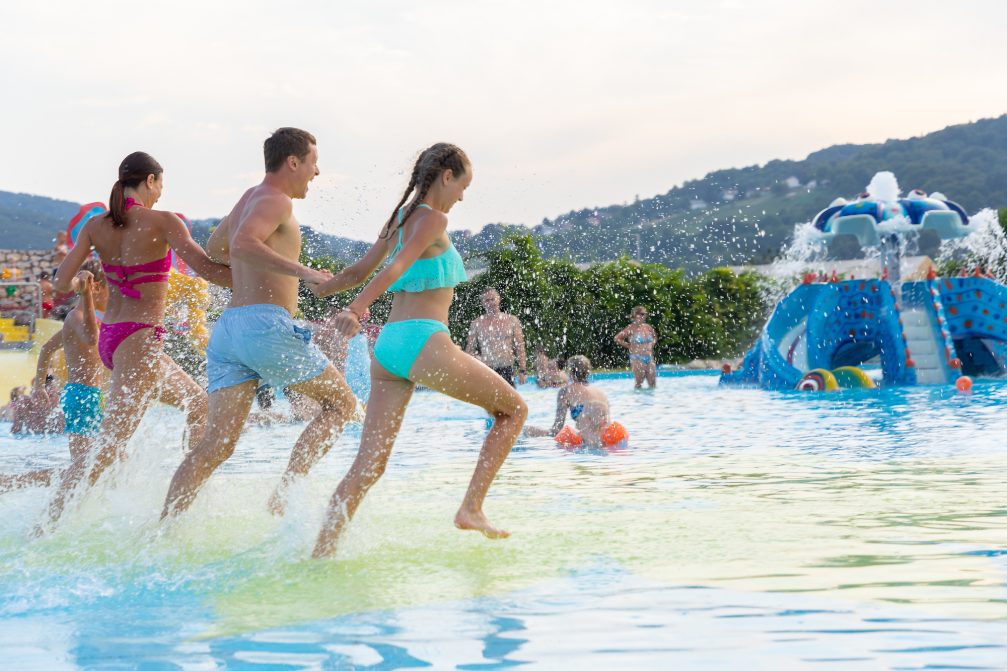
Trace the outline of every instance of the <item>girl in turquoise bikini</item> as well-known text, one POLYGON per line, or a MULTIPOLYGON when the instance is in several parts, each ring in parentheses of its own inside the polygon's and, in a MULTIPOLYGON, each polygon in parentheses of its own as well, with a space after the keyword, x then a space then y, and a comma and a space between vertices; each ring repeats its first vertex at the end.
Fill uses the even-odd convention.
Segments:
POLYGON ((422 152, 413 169, 409 185, 374 245, 361 260, 313 290, 321 297, 361 285, 387 257, 389 261, 332 323, 341 336, 354 336, 360 327, 360 317, 385 290, 394 294, 392 311, 375 344, 371 373, 372 385, 360 445, 355 461, 335 492, 314 551, 316 557, 335 554, 338 537, 368 491, 384 470, 416 383, 483 408, 496 419, 484 443, 465 497, 453 521, 458 528, 479 531, 491 538, 507 537, 509 533, 492 525, 482 511, 482 503, 495 476, 520 433, 528 411, 520 395, 496 373, 453 343, 446 325, 455 286, 466 279, 462 259, 447 236, 447 214, 472 181, 472 167, 464 152, 453 144, 439 143, 422 152))

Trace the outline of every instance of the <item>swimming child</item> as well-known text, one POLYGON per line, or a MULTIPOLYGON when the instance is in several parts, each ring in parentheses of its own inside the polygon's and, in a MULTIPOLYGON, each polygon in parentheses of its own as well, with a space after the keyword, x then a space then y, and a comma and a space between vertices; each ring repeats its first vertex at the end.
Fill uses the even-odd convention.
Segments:
POLYGON ((590 385, 591 364, 586 356, 576 355, 568 359, 566 367, 571 382, 558 391, 556 417, 553 425, 549 429, 529 426, 525 431, 525 435, 533 437, 552 436, 562 445, 581 445, 592 448, 615 445, 628 439, 628 432, 620 423, 611 421, 607 396, 598 388, 590 385), (576 424, 577 431, 563 425, 568 411, 576 424))
POLYGON ((654 388, 656 384, 656 363, 654 355, 654 350, 657 339, 656 331, 650 324, 646 323, 647 311, 644 306, 637 306, 632 309, 631 314, 632 323, 617 334, 614 339, 618 345, 626 348, 629 352, 630 365, 634 376, 635 388, 640 389, 645 379, 649 388, 654 388))
POLYGON ((492 525, 481 509, 490 485, 517 438, 528 412, 520 395, 492 369, 454 344, 446 324, 456 285, 467 279, 462 260, 447 234, 448 213, 462 198, 473 177, 472 166, 464 152, 454 145, 439 142, 422 152, 414 165, 408 187, 373 245, 363 258, 314 290, 321 297, 361 285, 386 258, 390 259, 332 324, 346 338, 358 333, 363 312, 386 290, 395 294, 391 312, 375 344, 371 375, 372 384, 359 450, 351 468, 334 493, 313 553, 317 557, 335 554, 339 536, 371 486, 382 476, 408 404, 417 384, 484 408, 495 420, 485 440, 475 470, 454 523, 460 529, 478 530, 490 538, 507 537, 509 533, 492 525))

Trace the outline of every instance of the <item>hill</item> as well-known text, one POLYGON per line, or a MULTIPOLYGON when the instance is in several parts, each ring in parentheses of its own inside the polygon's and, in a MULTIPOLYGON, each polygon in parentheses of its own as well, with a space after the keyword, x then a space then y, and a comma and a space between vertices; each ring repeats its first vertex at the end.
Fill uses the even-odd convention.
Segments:
POLYGON ((1007 150, 1007 116, 954 126, 921 137, 864 145, 838 145, 811 153, 803 161, 775 160, 763 165, 717 171, 672 189, 661 195, 629 204, 570 212, 533 228, 547 257, 567 255, 577 261, 606 260, 625 254, 646 261, 694 270, 773 258, 791 234, 795 223, 809 220, 837 196, 851 197, 862 191, 876 171, 894 171, 904 192, 914 188, 941 192, 970 211, 1007 205, 1007 166, 1002 159, 1007 150))
MULTIPOLYGON (((815 151, 802 160, 774 160, 762 165, 720 170, 675 187, 660 195, 628 204, 572 211, 531 228, 545 257, 587 262, 610 260, 622 256, 697 271, 717 266, 771 260, 792 234, 794 223, 807 221, 837 196, 849 197, 861 192, 877 170, 893 170, 904 191, 914 188, 941 192, 973 213, 981 208, 1007 205, 1007 164, 1000 159, 1007 151, 1007 116, 958 125, 919 137, 866 145, 842 144, 815 151)), ((51 244, 52 230, 63 227, 78 205, 37 196, 0 192, 0 247, 45 248, 51 244)), ((529 232, 524 226, 491 223, 476 233, 460 231, 451 234, 462 255, 470 255, 491 249, 510 232, 529 232)), ((305 229, 305 241, 312 253, 346 261, 360 257, 367 243, 305 229)), ((195 237, 204 240, 215 219, 194 222, 195 237)), ((856 250, 840 243, 835 250, 842 255, 856 250)))

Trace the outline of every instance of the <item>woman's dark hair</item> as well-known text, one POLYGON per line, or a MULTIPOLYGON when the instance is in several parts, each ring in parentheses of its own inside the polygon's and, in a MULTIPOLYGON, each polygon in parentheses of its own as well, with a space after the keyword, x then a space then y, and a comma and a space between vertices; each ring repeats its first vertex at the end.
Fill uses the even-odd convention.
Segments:
POLYGON ((153 157, 146 153, 137 151, 130 154, 120 163, 118 174, 118 179, 113 186, 109 199, 109 210, 108 215, 115 226, 122 227, 126 226, 125 209, 125 196, 124 191, 125 187, 135 188, 146 181, 147 177, 151 175, 160 176, 163 171, 162 167, 153 157))
POLYGON ((586 356, 580 355, 576 355, 569 358, 566 363, 566 369, 572 381, 578 383, 587 383, 592 372, 591 362, 586 356))
POLYGON ((463 150, 453 144, 445 143, 437 143, 422 152, 414 165, 409 184, 384 227, 381 238, 388 237, 402 225, 398 223, 397 214, 411 194, 415 191, 415 196, 401 218, 403 224, 425 198, 430 188, 445 170, 450 169, 455 177, 464 175, 470 165, 469 159, 463 150))

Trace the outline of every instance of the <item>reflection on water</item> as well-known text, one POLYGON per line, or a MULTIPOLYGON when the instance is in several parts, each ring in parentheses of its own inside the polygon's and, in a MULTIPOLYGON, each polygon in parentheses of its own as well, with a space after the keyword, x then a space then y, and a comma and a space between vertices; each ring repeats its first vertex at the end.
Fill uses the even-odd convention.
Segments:
MULTIPOLYGON (((518 664, 588 668, 748 667, 761 668, 1007 668, 1007 582, 1004 418, 1007 384, 977 384, 969 397, 941 387, 812 395, 719 389, 711 375, 663 377, 656 393, 634 393, 628 380, 600 381, 612 398, 613 415, 631 431, 630 448, 614 452, 564 452, 544 438, 520 442, 488 499, 487 513, 516 534, 496 543, 454 530, 451 523, 485 431, 482 412, 433 394, 417 394, 386 477, 365 501, 335 561, 306 560, 328 496, 353 455, 360 429, 351 427, 309 481, 293 492, 288 517, 277 521, 266 512, 265 500, 283 468, 298 426, 252 428, 188 514, 167 528, 156 522, 168 479, 180 459, 181 423, 165 408, 145 418, 129 461, 114 478, 78 504, 55 535, 34 541, 27 535, 49 493, 37 490, 0 495, 0 648, 19 668, 132 668, 144 660, 154 668, 498 668, 518 664)), ((0 472, 64 463, 65 442, 0 436, 0 472)), ((534 423, 547 424, 553 416, 555 393, 525 388, 534 423)))

